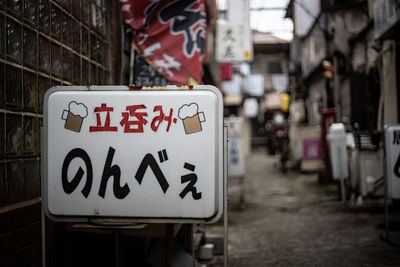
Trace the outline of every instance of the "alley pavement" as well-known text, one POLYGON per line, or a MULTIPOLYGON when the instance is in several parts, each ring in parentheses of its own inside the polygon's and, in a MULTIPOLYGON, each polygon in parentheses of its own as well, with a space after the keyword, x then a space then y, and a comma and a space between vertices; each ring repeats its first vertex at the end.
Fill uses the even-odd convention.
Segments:
MULTIPOLYGON (((365 200, 362 205, 342 204, 338 203, 338 185, 331 183, 320 184, 316 174, 303 174, 297 171, 290 171, 286 174, 282 174, 277 167, 278 157, 267 156, 263 150, 252 154, 247 158, 246 167, 244 203, 240 208, 238 190, 230 190, 229 217, 229 259, 228 266, 232 267, 239 266, 247 267, 254 266, 400 266, 400 249, 390 245, 380 239, 380 235, 384 231, 379 227, 384 221, 384 208, 382 200, 365 200)), ((207 237, 222 236, 222 221, 218 224, 207 226, 206 231, 207 237)), ((206 266, 222 266, 222 257, 215 257, 206 266)), ((230 181, 230 188, 234 187, 235 181, 230 181)), ((392 237, 398 237, 398 233, 394 233, 392 237)))

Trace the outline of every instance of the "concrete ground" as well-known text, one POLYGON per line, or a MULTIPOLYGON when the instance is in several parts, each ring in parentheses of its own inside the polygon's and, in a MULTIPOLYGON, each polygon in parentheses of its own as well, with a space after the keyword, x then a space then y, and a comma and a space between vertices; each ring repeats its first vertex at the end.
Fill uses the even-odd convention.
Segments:
MULTIPOLYGON (((338 187, 334 184, 319 184, 316 174, 301 174, 296 171, 290 171, 285 175, 280 173, 276 166, 277 158, 268 156, 264 151, 249 156, 246 163, 245 192, 245 204, 242 209, 238 209, 238 192, 230 193, 229 216, 229 267, 242 266, 250 267, 255 266, 400 266, 400 249, 389 245, 378 238, 383 231, 377 225, 384 222, 384 212, 382 201, 364 201, 363 205, 342 205, 331 202, 338 199, 338 187)), ((222 236, 222 222, 206 227, 206 237, 222 236)), ((222 257, 214 257, 206 266, 222 266, 222 257)), ((393 233, 399 243, 398 233, 393 233)))

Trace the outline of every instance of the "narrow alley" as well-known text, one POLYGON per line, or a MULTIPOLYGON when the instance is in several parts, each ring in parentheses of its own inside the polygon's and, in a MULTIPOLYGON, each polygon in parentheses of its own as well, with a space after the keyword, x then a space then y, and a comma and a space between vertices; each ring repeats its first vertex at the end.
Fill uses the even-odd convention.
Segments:
MULTIPOLYGON (((342 205, 338 200, 338 186, 334 184, 323 184, 318 182, 317 174, 302 174, 290 171, 286 174, 282 174, 276 166, 277 159, 260 151, 249 155, 246 166, 247 171, 245 179, 245 205, 241 210, 237 206, 237 193, 230 195, 229 226, 229 266, 398 266, 400 255, 397 249, 382 241, 379 236, 385 231, 377 226, 384 222, 384 213, 383 202, 366 201, 363 205, 359 206, 342 205)), ((207 226, 207 236, 221 235, 222 224, 207 226)), ((221 266, 222 259, 214 259, 213 263, 207 266, 221 266)), ((395 234, 391 233, 393 239, 395 234)))

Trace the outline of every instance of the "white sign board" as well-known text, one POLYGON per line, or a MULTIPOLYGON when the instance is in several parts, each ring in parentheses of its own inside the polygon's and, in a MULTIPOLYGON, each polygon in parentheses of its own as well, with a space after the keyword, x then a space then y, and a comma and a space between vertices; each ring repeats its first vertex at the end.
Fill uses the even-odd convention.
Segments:
POLYGON ((400 198, 400 125, 385 125, 384 133, 385 135, 385 166, 386 180, 388 192, 388 197, 396 199, 400 198))
POLYGON ((250 51, 245 50, 244 46, 245 44, 245 28, 243 24, 235 24, 229 23, 225 21, 217 21, 217 36, 216 43, 217 41, 216 52, 216 60, 219 62, 238 62, 250 59, 250 51))
POLYGON ((246 56, 244 60, 247 61, 253 61, 253 41, 252 34, 250 26, 250 15, 249 0, 229 0, 228 7, 229 7, 228 12, 228 21, 231 23, 238 23, 244 26, 244 31, 243 48, 246 56))
POLYGON ((229 140, 228 145, 228 176, 232 178, 232 177, 236 177, 240 178, 244 177, 245 173, 244 145, 243 140, 243 119, 239 117, 225 117, 224 120, 225 125, 228 126, 228 136, 229 140))
POLYGON ((212 222, 218 219, 222 212, 223 182, 223 117, 222 109, 223 105, 221 93, 214 86, 193 86, 193 90, 182 90, 174 86, 167 86, 167 90, 140 90, 130 91, 128 87, 121 86, 109 87, 56 87, 49 89, 45 96, 44 125, 44 204, 47 215, 57 220, 76 218, 84 220, 90 217, 123 218, 137 219, 142 222, 212 222))

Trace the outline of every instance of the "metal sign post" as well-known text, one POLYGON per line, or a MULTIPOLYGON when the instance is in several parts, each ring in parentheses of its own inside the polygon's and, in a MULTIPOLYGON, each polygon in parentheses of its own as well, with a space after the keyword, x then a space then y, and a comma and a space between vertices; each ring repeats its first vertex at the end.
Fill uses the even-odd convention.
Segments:
POLYGON ((228 134, 228 127, 224 125, 224 267, 228 267, 228 206, 227 208, 228 202, 227 186, 228 168, 228 141, 229 143, 228 134))
MULTIPOLYGON (((344 181, 345 177, 343 173, 343 171, 340 171, 340 181, 341 195, 342 203, 344 204, 346 202, 345 191, 344 181)), ((337 155, 338 159, 337 159, 340 165, 341 160, 340 157, 342 155, 340 147, 337 147, 337 155)), ((347 166, 340 166, 340 170, 344 170, 344 168, 347 168, 347 166)))
MULTIPOLYGON (((46 226, 45 219, 46 219, 43 202, 43 196, 41 199, 41 230, 42 244, 41 248, 42 256, 42 267, 46 267, 46 226)), ((43 126, 41 129, 41 151, 44 151, 44 137, 43 131, 44 133, 43 126)), ((44 166, 43 161, 41 161, 41 172, 42 180, 43 182, 43 174, 44 166)), ((41 185, 41 192, 45 191, 44 190, 44 186, 43 183, 42 181, 41 185)))

